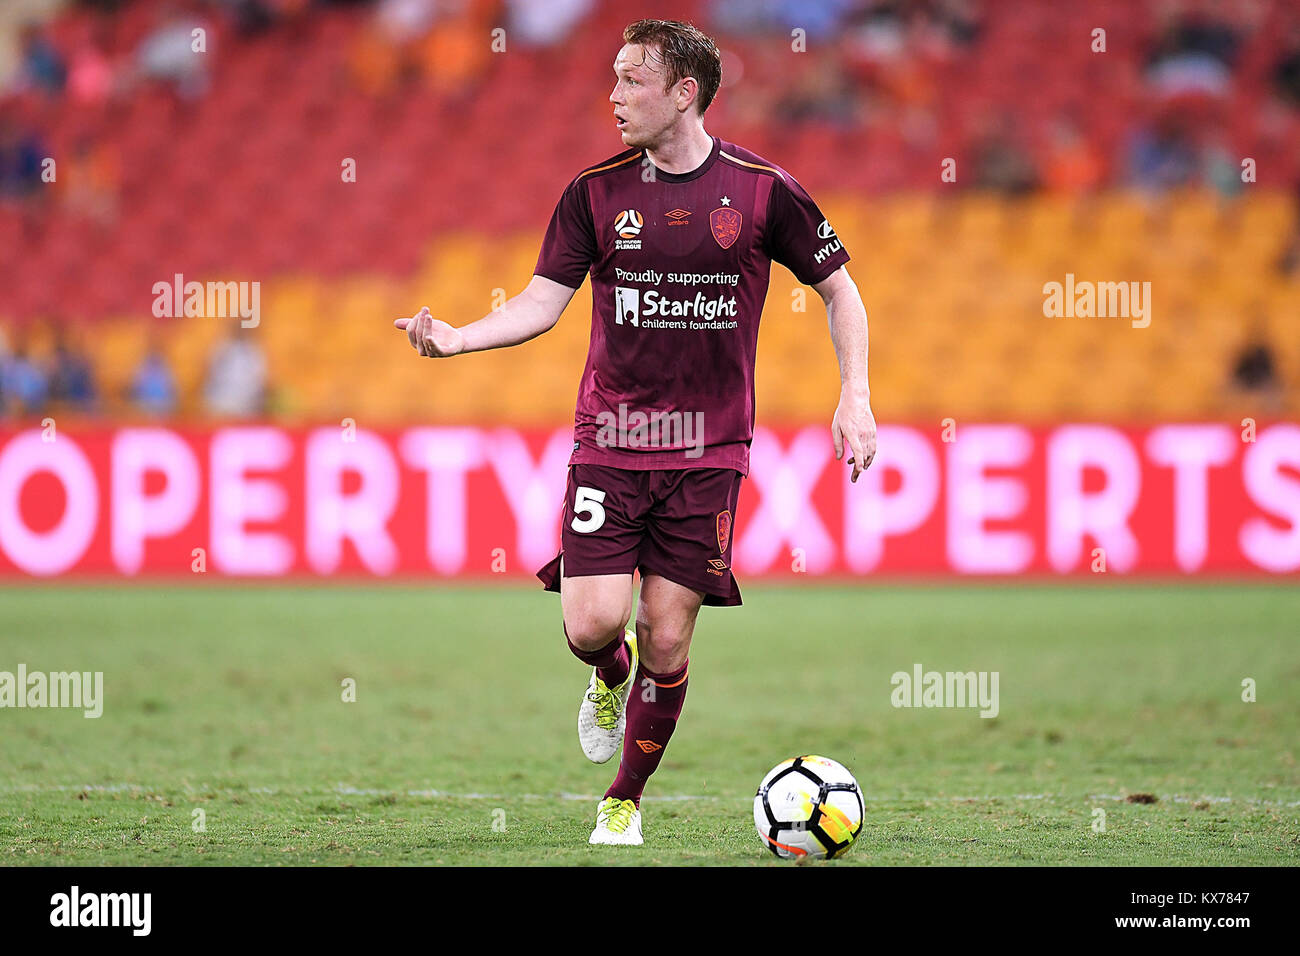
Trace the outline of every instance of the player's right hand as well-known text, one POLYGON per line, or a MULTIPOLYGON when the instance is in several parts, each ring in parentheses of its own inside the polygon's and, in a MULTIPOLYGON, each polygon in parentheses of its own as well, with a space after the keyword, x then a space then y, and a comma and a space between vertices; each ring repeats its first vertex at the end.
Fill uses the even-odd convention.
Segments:
POLYGON ((423 307, 418 314, 412 317, 395 319, 394 327, 407 332, 409 342, 421 356, 432 357, 449 357, 458 354, 464 350, 464 340, 460 331, 447 323, 432 318, 427 307, 423 307))

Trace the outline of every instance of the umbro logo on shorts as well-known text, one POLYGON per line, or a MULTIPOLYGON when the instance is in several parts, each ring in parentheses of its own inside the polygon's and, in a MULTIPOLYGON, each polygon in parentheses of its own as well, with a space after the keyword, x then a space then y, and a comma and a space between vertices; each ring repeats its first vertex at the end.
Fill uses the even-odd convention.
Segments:
POLYGON ((720 576, 727 571, 727 564, 722 559, 714 558, 708 562, 709 566, 707 570, 711 573, 720 576))

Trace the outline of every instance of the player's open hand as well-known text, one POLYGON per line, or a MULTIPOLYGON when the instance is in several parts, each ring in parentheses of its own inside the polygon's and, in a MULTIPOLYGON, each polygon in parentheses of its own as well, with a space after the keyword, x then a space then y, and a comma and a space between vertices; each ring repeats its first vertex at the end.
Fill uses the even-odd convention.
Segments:
POLYGON ((842 394, 831 425, 833 441, 837 460, 842 460, 846 445, 851 454, 847 463, 853 466, 851 481, 855 482, 861 474, 869 467, 875 456, 877 447, 877 431, 875 421, 867 400, 842 394))
POLYGON ((448 357, 458 354, 464 350, 464 341, 461 332, 449 324, 433 318, 429 312, 428 308, 424 306, 418 314, 412 317, 396 319, 394 323, 396 328, 407 332, 410 343, 422 357, 448 357))

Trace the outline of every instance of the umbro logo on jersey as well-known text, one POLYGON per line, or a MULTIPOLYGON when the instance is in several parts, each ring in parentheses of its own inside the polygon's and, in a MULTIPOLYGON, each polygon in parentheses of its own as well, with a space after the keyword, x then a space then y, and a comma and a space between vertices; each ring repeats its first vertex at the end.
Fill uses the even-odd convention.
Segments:
POLYGON ((615 218, 614 227, 619 238, 615 240, 615 249, 620 250, 641 248, 641 242, 638 237, 644 225, 643 215, 635 209, 628 209, 620 212, 615 218))
POLYGON ((670 220, 668 226, 680 226, 689 225, 691 212, 680 208, 677 208, 666 213, 665 216, 670 220))

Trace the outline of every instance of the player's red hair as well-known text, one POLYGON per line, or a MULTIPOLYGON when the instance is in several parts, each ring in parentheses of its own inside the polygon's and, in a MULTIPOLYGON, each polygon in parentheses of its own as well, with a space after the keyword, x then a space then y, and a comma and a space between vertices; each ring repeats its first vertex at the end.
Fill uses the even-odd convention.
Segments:
POLYGON ((721 80, 721 56, 715 41, 689 22, 672 20, 644 19, 627 25, 623 34, 624 43, 656 48, 665 72, 665 90, 686 77, 692 77, 697 81, 699 88, 696 104, 701 114, 705 112, 717 93, 721 80))

